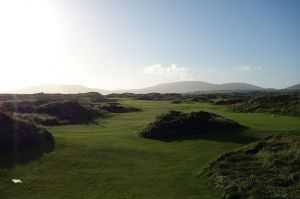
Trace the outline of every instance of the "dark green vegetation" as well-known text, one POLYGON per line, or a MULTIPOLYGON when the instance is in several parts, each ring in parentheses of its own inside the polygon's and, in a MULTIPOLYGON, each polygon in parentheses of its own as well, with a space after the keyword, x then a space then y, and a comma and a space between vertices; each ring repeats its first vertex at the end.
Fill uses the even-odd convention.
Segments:
POLYGON ((113 100, 108 99, 102 95, 96 92, 91 92, 89 93, 69 94, 49 94, 45 93, 27 94, 0 94, 0 101, 49 101, 47 102, 53 101, 72 100, 82 101, 103 102, 109 102, 113 100))
POLYGON ((43 153, 52 151, 54 148, 54 139, 52 135, 45 129, 38 127, 31 123, 21 120, 10 115, 6 113, 0 112, 0 168, 13 166, 17 163, 25 162, 25 161, 33 159, 42 155, 43 153))
POLYGON ((148 125, 148 126, 139 132, 139 135, 146 138, 157 139, 166 139, 189 138, 197 138, 195 136, 212 136, 208 134, 226 132, 224 131, 230 130, 232 131, 237 129, 242 130, 241 126, 236 122, 227 119, 219 115, 203 111, 197 112, 185 113, 173 110, 169 112, 158 116, 157 116, 156 120, 148 125), (192 136, 194 137, 188 137, 192 136))
MULTIPOLYGON (((225 97, 229 95, 225 94, 216 93, 212 94, 188 94, 168 93, 164 93, 166 94, 158 93, 136 94, 132 93, 127 93, 117 94, 116 93, 112 94, 106 95, 106 97, 113 98, 130 98, 138 100, 142 100, 161 101, 179 101, 184 102, 182 101, 188 102, 192 101, 193 102, 213 102, 214 99, 217 99, 221 97, 225 97)), ((232 95, 231 93, 230 96, 232 95)))
POLYGON ((141 100, 146 100, 161 101, 165 101, 181 99, 183 98, 183 96, 182 94, 174 93, 165 93, 167 94, 155 93, 140 94, 128 93, 124 93, 120 94, 114 93, 112 94, 106 95, 107 97, 112 98, 131 98, 141 100))
MULTIPOLYGON (((223 154, 242 147, 246 142, 251 141, 243 138, 248 137, 259 139, 266 136, 292 131, 300 132, 300 118, 288 116, 271 117, 268 113, 255 113, 251 114, 231 111, 225 107, 206 103, 188 102, 184 101, 179 104, 173 104, 169 101, 150 101, 121 99, 117 102, 126 107, 136 107, 143 111, 123 113, 110 113, 111 117, 103 117, 95 118, 95 123, 76 125, 52 126, 46 129, 53 134, 55 141, 55 147, 54 151, 28 163, 19 165, 12 169, 0 169, 0 197, 6 199, 30 199, 34 198, 43 199, 57 199, 72 198, 76 199, 115 198, 199 198, 203 199, 212 198, 221 198, 219 192, 208 185, 206 178, 198 176, 208 165, 223 154), (172 110, 188 113, 192 112, 205 111, 217 114, 248 127, 245 131, 233 134, 223 133, 218 136, 212 134, 194 139, 183 139, 167 142, 139 137, 136 132, 146 127, 149 123, 154 121, 156 116, 165 113, 172 110), (24 184, 13 184, 10 178, 20 178, 24 184)), ((79 103, 93 107, 103 106, 107 102, 90 104, 79 101, 79 103)))
POLYGON ((109 99, 98 93, 72 94, 65 95, 59 94, 40 94, 26 95, 0 95, 0 110, 6 112, 14 113, 16 116, 34 123, 50 126, 53 125, 82 124, 93 123, 96 118, 102 117, 106 116, 108 112, 115 113, 138 111, 141 110, 133 107, 125 107, 117 103, 113 102, 114 100, 109 99))
POLYGON ((22 117, 20 118, 26 119, 39 124, 48 125, 78 124, 92 122, 94 118, 103 114, 103 110, 102 112, 98 109, 85 106, 77 101, 65 101, 55 101, 51 102, 45 101, 22 101, 18 102, 14 101, 4 102, 0 105, 0 110, 7 112, 17 113, 17 116, 22 117))
POLYGON ((95 123, 95 119, 108 115, 109 112, 123 112, 140 111, 140 109, 129 107, 125 107, 117 103, 112 102, 113 100, 108 99, 97 93, 73 94, 66 95, 56 94, 42 94, 24 95, 0 95, 0 160, 1 158, 0 167, 9 167, 22 162, 40 157, 45 152, 51 152, 54 148, 54 139, 50 133, 45 129, 37 126, 37 124, 48 126, 73 124, 84 124, 95 123))
POLYGON ((130 112, 141 111, 141 109, 133 107, 125 107, 121 105, 118 103, 112 102, 114 103, 108 103, 105 105, 101 106, 101 109, 105 110, 112 113, 123 113, 130 112))
POLYGON ((300 91, 300 83, 295 85, 294 85, 287 88, 285 89, 288 90, 292 90, 297 91, 295 90, 300 91))
POLYGON ((231 107, 233 111, 244 112, 264 112, 276 114, 292 115, 296 116, 300 116, 300 96, 298 95, 277 95, 273 96, 265 96, 253 97, 240 103, 236 103, 231 106, 231 107))
POLYGON ((241 149, 223 155, 211 164, 204 174, 210 180, 212 185, 217 189, 221 191, 224 198, 259 198, 263 199, 286 198, 299 198, 300 194, 300 135, 289 133, 270 137, 246 146, 241 149))
POLYGON ((222 105, 226 106, 230 109, 237 112, 245 112, 249 113, 256 112, 278 114, 285 115, 300 116, 300 96, 299 91, 295 90, 285 90, 277 91, 271 90, 269 91, 261 91, 241 92, 223 93, 189 94, 167 93, 163 94, 159 93, 137 94, 129 93, 117 94, 113 94, 107 95, 107 97, 116 98, 130 98, 140 100, 163 101, 169 101, 172 103, 176 104, 193 102, 210 103, 217 105, 222 105))

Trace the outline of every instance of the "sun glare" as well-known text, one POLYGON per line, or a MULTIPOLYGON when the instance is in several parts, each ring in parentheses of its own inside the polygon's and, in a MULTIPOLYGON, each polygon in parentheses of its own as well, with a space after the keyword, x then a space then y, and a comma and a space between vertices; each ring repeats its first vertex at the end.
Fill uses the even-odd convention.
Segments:
POLYGON ((48 75, 55 72, 53 69, 58 67, 59 59, 60 59, 63 42, 63 34, 62 29, 58 23, 59 19, 57 14, 53 8, 52 1, 34 0, 23 1, 21 0, 13 0, 9 1, 0 1, 0 23, 1 27, 0 36, 0 55, 1 79, 0 90, 9 89, 17 87, 35 84, 43 80, 38 77, 38 72, 50 73, 48 75), (5 84, 5 82, 12 82, 11 79, 15 80, 9 85, 5 84))

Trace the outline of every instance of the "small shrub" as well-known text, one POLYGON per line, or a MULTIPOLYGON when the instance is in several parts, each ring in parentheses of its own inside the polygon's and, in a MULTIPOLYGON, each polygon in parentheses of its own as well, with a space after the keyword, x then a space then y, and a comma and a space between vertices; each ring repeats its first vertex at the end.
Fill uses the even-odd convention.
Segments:
POLYGON ((109 112, 114 113, 121 113, 132 112, 141 111, 141 109, 133 107, 125 107, 121 105, 118 103, 109 103, 106 105, 104 105, 101 107, 100 108, 109 112))
POLYGON ((212 131, 219 130, 223 130, 235 128, 240 126, 238 123, 215 114, 203 111, 198 112, 186 113, 175 111, 174 110, 159 116, 158 115, 155 121, 151 123, 145 128, 139 132, 139 135, 146 138, 159 139, 170 139, 179 137, 183 137, 197 134, 201 134, 212 131))

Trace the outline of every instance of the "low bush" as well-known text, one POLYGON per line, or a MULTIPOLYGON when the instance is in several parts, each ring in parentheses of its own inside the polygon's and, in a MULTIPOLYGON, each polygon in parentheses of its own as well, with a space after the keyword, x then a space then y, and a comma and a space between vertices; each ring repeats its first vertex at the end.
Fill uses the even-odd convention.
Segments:
POLYGON ((134 98, 139 94, 129 93, 119 93, 121 94, 117 93, 111 93, 113 94, 109 94, 104 97, 113 98, 134 98))
POLYGON ((141 111, 141 109, 133 107, 125 107, 121 105, 118 103, 109 103, 107 104, 100 107, 100 108, 106 111, 113 113, 121 113, 132 112, 141 111))
POLYGON ((92 122, 94 117, 101 114, 101 113, 96 111, 96 110, 86 108, 86 107, 82 106, 79 102, 75 101, 65 101, 61 102, 56 102, 44 104, 38 107, 37 113, 41 114, 45 114, 56 117, 60 120, 60 124, 79 124, 92 122))
POLYGON ((226 99, 224 100, 219 100, 214 103, 216 105, 231 105, 244 102, 245 101, 247 100, 243 99, 226 99))
POLYGON ((148 125, 148 126, 140 131, 139 135, 146 138, 159 139, 171 139, 193 135, 200 135, 211 131, 220 130, 225 130, 234 128, 241 127, 238 123, 215 114, 203 111, 197 112, 185 113, 172 110, 168 113, 157 116, 156 120, 148 125))
POLYGON ((141 100, 148 100, 161 101, 165 101, 179 99, 183 96, 181 94, 173 93, 164 93, 166 94, 158 93, 149 93, 145 94, 138 94, 136 95, 136 99, 141 100))

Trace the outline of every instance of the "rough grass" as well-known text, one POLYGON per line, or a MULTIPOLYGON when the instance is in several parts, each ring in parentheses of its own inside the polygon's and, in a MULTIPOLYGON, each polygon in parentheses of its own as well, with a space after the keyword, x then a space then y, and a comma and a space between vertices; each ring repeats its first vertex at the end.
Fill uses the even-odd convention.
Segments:
POLYGON ((7 101, 0 104, 0 110, 5 110, 3 111, 13 113, 18 116, 33 122, 44 125, 52 125, 75 124, 83 124, 93 122, 94 117, 102 115, 102 112, 99 110, 83 104, 75 100, 71 100, 53 101, 48 101, 7 101))
POLYGON ((56 149, 38 160, 7 170, 0 170, 0 197, 6 199, 30 199, 34 198, 43 199, 59 199, 72 198, 76 199, 117 198, 216 198, 222 197, 208 186, 207 182, 198 176, 208 164, 222 154, 243 146, 240 141, 227 138, 211 139, 183 140, 172 142, 165 142, 140 138, 136 133, 140 129, 144 128, 147 124, 155 119, 156 115, 164 113, 172 109, 187 112, 204 110, 216 113, 250 127, 244 134, 259 137, 299 129, 300 118, 282 116, 273 118, 270 114, 255 114, 233 113, 220 106, 196 103, 173 104, 169 102, 133 100, 122 100, 121 104, 131 107, 138 107, 144 111, 137 112, 116 114, 111 117, 98 120, 98 124, 52 127, 48 129, 54 135, 56 142, 56 149), (20 178, 25 183, 16 185, 11 183, 11 178, 20 178))
POLYGON ((264 199, 285 198, 296 199, 300 194, 300 135, 290 133, 267 138, 255 143, 249 145, 239 150, 225 154, 209 165, 210 166, 204 174, 210 181, 213 187, 221 191, 224 198, 260 198, 264 199))
MULTIPOLYGON (((82 124, 95 123, 94 119, 98 117, 102 117, 107 116, 107 113, 123 113, 128 112, 141 111, 140 109, 133 107, 125 107, 115 102, 110 102, 114 100, 104 99, 109 101, 107 103, 98 100, 97 96, 95 97, 93 93, 79 94, 75 95, 79 100, 51 100, 51 98, 47 99, 49 100, 37 101, 33 100, 29 101, 8 101, 0 102, 0 111, 10 112, 19 117, 25 120, 41 125, 51 126, 60 125, 82 124), (86 97, 83 99, 79 98, 82 94, 86 97)), ((64 97, 68 99, 68 94, 64 97)))
POLYGON ((229 130, 233 131, 238 129, 238 130, 242 131, 242 126, 236 122, 227 119, 219 115, 204 111, 193 112, 189 113, 185 113, 178 111, 172 110, 164 114, 157 116, 155 120, 149 124, 143 129, 139 133, 140 136, 145 138, 165 140, 188 139, 194 139, 199 138, 196 136, 206 136, 210 137, 212 133, 219 133, 215 136, 223 136, 219 134, 225 133, 229 130))
POLYGON ((287 115, 300 116, 300 99, 299 95, 276 95, 274 96, 265 96, 253 97, 249 99, 242 102, 237 102, 237 104, 232 105, 231 108, 233 111, 242 112, 254 112, 269 113, 287 115))
POLYGON ((7 167, 12 167, 16 164, 21 162, 25 162, 29 160, 34 159, 42 155, 43 153, 52 151, 54 147, 54 139, 52 135, 45 129, 39 127, 29 122, 21 120, 11 115, 6 113, 0 112, 0 168, 7 167))
POLYGON ((100 108, 103 110, 113 113, 123 113, 130 112, 141 111, 141 109, 134 107, 125 107, 118 103, 112 103, 112 102, 101 106, 100 108))

